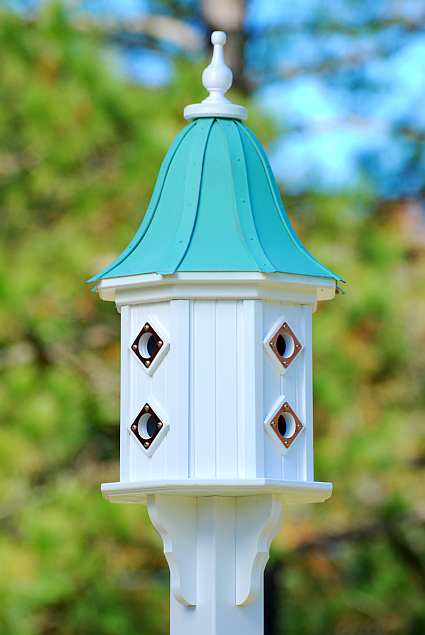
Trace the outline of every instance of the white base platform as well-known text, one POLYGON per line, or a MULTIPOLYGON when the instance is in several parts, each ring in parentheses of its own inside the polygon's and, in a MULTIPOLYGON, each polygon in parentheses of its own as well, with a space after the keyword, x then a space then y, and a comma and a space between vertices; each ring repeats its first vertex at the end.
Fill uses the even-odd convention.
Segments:
POLYGON ((147 496, 158 494, 171 494, 185 496, 227 496, 231 497, 240 496, 248 496, 266 494, 272 494, 280 496, 284 502, 289 504, 318 503, 326 500, 332 495, 332 483, 318 482, 283 481, 267 479, 248 479, 244 480, 218 480, 213 482, 200 480, 149 481, 105 483, 100 488, 104 497, 112 502, 119 503, 146 503, 147 496))

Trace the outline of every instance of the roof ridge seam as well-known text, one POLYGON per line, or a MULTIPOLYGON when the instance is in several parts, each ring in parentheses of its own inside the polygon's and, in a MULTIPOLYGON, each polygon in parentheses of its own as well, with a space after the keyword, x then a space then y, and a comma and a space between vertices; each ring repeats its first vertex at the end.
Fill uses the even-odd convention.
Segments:
MULTIPOLYGON (((241 244, 248 257, 251 256, 248 246, 246 242, 244 234, 237 211, 236 196, 235 197, 234 205, 232 206, 235 224, 238 231, 242 239, 241 244)), ((224 147, 226 148, 227 160, 232 172, 232 164, 231 155, 227 139, 225 130, 222 129, 227 125, 228 125, 231 120, 224 118, 217 118, 217 123, 222 135, 225 142, 224 147)), ((233 185, 233 192, 234 190, 234 183, 233 185)))
POLYGON ((322 269, 327 275, 331 274, 337 280, 343 280, 336 274, 328 269, 312 256, 299 239, 294 231, 280 198, 277 193, 270 174, 271 168, 269 165, 267 156, 264 150, 254 134, 247 126, 243 125, 240 121, 235 121, 237 127, 243 129, 249 141, 259 156, 270 190, 274 202, 279 214, 281 221, 285 227, 291 240, 298 251, 308 257, 311 261, 322 269))
POLYGON ((237 133, 238 143, 240 147, 240 151, 244 158, 242 169, 243 172, 244 184, 249 202, 249 211, 251 224, 257 240, 259 249, 262 253, 262 258, 264 258, 264 263, 259 263, 257 259, 257 264, 260 266, 270 266, 271 271, 276 271, 276 267, 270 260, 263 246, 255 220, 255 218, 252 207, 252 201, 247 170, 247 160, 244 149, 240 129, 239 131, 238 121, 234 120, 233 123, 237 133))
POLYGON ((173 145, 167 152, 161 163, 160 170, 154 188, 152 196, 143 218, 135 235, 125 250, 109 265, 87 281, 87 283, 92 283, 104 277, 110 273, 133 253, 143 239, 147 232, 153 219, 161 197, 168 172, 177 151, 184 139, 192 128, 197 125, 197 121, 193 121, 180 132, 175 140, 173 145))
MULTIPOLYGON (((230 136, 224 132, 223 136, 225 137, 231 171, 233 175, 233 186, 235 202, 234 206, 236 221, 242 237, 242 243, 247 254, 256 264, 261 269, 266 266, 267 268, 271 267, 270 271, 275 271, 273 265, 269 261, 260 243, 258 244, 262 254, 261 258, 269 265, 259 262, 258 255, 251 247, 242 220, 242 215, 238 213, 239 208, 237 194, 236 190, 238 178, 237 176, 230 146, 230 136)), ((236 120, 229 120, 221 119, 219 125, 232 131, 234 141, 239 142, 240 150, 243 155, 243 150, 238 131, 234 129, 237 122, 236 120), (238 137, 234 137, 234 132, 238 137)), ((247 181, 246 172, 244 175, 246 194, 251 212, 251 225, 253 225, 255 235, 258 242, 258 236, 252 216, 251 201, 247 181)))
MULTIPOLYGON (((180 256, 177 250, 175 265, 169 262, 169 264, 163 267, 161 273, 175 273, 183 261, 189 249, 193 236, 198 215, 201 190, 206 150, 211 131, 215 123, 215 118, 206 118, 199 121, 200 135, 204 136, 202 147, 202 152, 199 163, 196 166, 196 171, 191 169, 187 171, 183 204, 183 211, 187 205, 188 176, 192 185, 195 180, 196 185, 193 189, 196 193, 196 203, 190 203, 191 213, 186 220, 184 213, 183 213, 177 230, 176 239, 178 241, 180 232, 185 232, 184 223, 188 223, 188 238, 180 256)), ((192 150, 193 154, 196 147, 196 144, 194 144, 192 150)), ((193 155, 190 160, 193 161, 193 155)), ((178 251, 178 243, 177 241, 177 249, 178 251)))

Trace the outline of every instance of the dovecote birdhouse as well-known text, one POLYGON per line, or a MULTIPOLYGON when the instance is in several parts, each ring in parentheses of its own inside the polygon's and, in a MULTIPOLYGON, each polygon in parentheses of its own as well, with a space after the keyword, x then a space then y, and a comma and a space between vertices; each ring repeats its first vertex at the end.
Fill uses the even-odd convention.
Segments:
POLYGON ((114 301, 121 315, 121 388, 120 481, 102 485, 103 496, 114 502, 147 503, 152 520, 163 537, 171 572, 171 633, 226 633, 233 627, 248 635, 261 633, 262 607, 262 576, 270 541, 279 526, 282 502, 321 502, 331 494, 331 484, 314 481, 312 382, 312 316, 318 301, 333 299, 339 278, 309 254, 292 230, 264 149, 244 122, 246 110, 224 98, 233 78, 223 59, 224 32, 213 35, 213 60, 203 73, 203 82, 210 95, 201 103, 186 107, 185 116, 190 122, 177 136, 164 159, 151 200, 142 223, 129 245, 114 262, 92 279, 102 300, 114 301))

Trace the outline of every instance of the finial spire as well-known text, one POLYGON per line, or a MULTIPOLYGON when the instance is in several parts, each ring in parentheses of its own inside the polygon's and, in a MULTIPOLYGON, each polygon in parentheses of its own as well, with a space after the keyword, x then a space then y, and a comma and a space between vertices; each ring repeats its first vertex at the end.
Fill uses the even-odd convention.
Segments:
POLYGON ((227 40, 226 33, 219 31, 214 31, 211 36, 211 42, 214 47, 211 63, 204 70, 202 76, 202 81, 204 86, 209 92, 209 96, 199 104, 194 104, 187 106, 184 110, 184 117, 187 119, 192 119, 200 117, 220 117, 240 119, 247 119, 247 110, 242 106, 234 104, 225 97, 225 93, 228 91, 232 84, 233 77, 231 69, 225 64, 223 52, 223 47, 227 40))

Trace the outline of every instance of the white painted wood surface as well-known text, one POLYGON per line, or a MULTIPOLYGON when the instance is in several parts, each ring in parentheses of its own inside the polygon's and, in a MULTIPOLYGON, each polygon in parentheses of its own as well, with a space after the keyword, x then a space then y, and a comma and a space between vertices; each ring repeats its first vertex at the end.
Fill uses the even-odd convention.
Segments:
POLYGON ((174 479, 210 480, 263 478, 286 481, 313 481, 313 451, 311 340, 311 318, 313 306, 285 302, 277 303, 243 299, 239 300, 177 300, 154 303, 133 304, 122 307, 121 482, 167 481, 174 479), (288 323, 303 345, 301 352, 284 373, 267 353, 264 337, 284 321, 288 323), (302 422, 303 430, 286 451, 281 442, 265 433, 264 424, 273 409, 283 399, 287 400, 302 422), (165 341, 164 354, 152 373, 146 373, 140 361, 131 349, 131 345, 146 322, 151 323, 165 341), (149 403, 168 429, 168 435, 161 434, 148 453, 129 429, 145 403, 149 403))
POLYGON ((231 70, 226 64, 224 60, 223 48, 227 38, 226 33, 219 31, 214 31, 211 36, 211 42, 214 47, 212 59, 210 63, 204 70, 202 74, 202 82, 204 86, 209 93, 208 97, 199 103, 186 106, 184 110, 184 117, 188 120, 201 117, 220 117, 244 120, 247 118, 247 111, 245 107, 232 103, 229 99, 224 96, 232 85, 233 75, 231 70))
POLYGON ((335 280, 327 278, 275 273, 245 272, 179 272, 172 275, 163 275, 155 273, 105 279, 99 281, 96 288, 101 298, 107 301, 115 301, 119 309, 123 305, 167 301, 175 299, 255 299, 267 301, 284 301, 304 304, 331 299, 335 296, 336 288, 335 280))
POLYGON ((181 497, 158 495, 148 498, 148 510, 152 521, 163 539, 165 555, 170 567, 170 635, 226 635, 239 632, 245 635, 260 635, 263 631, 263 572, 269 556, 269 546, 282 521, 282 504, 278 498, 272 495, 241 497, 181 497))
POLYGON ((196 538, 198 518, 198 501, 196 497, 162 495, 148 496, 147 502, 149 515, 154 526, 162 538, 165 556, 170 569, 170 589, 178 603, 186 607, 194 607, 197 602, 197 567, 196 538))
POLYGON ((124 483, 102 483, 102 492, 105 498, 116 503, 146 503, 146 496, 153 494, 170 494, 182 496, 245 496, 269 494, 277 495, 287 504, 317 503, 325 501, 332 495, 332 484, 327 482, 286 481, 269 479, 229 479, 213 480, 187 479, 175 480, 145 481, 139 481, 124 483))

